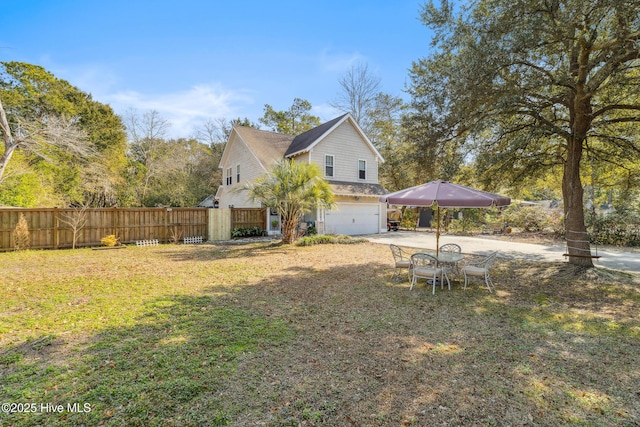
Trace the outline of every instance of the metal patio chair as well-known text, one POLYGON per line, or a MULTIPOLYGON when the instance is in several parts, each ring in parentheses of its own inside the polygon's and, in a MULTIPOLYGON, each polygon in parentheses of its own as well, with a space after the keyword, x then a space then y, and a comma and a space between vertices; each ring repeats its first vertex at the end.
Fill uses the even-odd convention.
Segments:
POLYGON ((406 252, 396 245, 390 244, 390 248, 394 259, 394 267, 395 269, 394 274, 394 278, 398 279, 400 271, 405 269, 409 271, 409 280, 410 278, 410 273, 411 265, 410 254, 406 252))
POLYGON ((413 288, 419 278, 424 278, 429 280, 433 287, 432 293, 435 294, 435 289, 437 284, 440 283, 442 289, 443 287, 444 279, 446 279, 449 291, 451 288, 450 282, 446 272, 446 269, 440 266, 436 258, 426 253, 416 253, 411 256, 411 276, 412 278, 410 290, 413 288))
POLYGON ((476 261, 470 261, 461 269, 465 277, 464 287, 465 291, 470 277, 480 277, 484 278, 486 285, 490 292, 492 292, 492 287, 495 289, 489 274, 490 269, 497 256, 498 252, 493 252, 488 256, 476 261))
MULTIPOLYGON (((460 254, 462 253, 461 248, 458 244, 448 243, 440 246, 439 251, 441 253, 455 253, 460 254)), ((445 267, 451 271, 453 271, 457 274, 460 274, 460 270, 457 262, 450 263, 442 263, 444 267, 445 267)))

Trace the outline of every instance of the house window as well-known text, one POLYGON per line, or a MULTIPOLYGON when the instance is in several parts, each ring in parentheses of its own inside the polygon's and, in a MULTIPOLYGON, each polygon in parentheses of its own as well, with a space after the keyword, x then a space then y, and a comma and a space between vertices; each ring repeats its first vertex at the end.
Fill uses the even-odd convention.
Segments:
POLYGON ((334 177, 334 156, 330 155, 325 155, 325 176, 328 177, 334 177))
POLYGON ((240 165, 238 164, 236 169, 236 173, 237 183, 241 182, 240 181, 240 165))
POLYGON ((227 168, 226 171, 226 185, 232 185, 232 168, 227 168))
POLYGON ((358 160, 358 178, 361 180, 366 180, 366 160, 358 160))

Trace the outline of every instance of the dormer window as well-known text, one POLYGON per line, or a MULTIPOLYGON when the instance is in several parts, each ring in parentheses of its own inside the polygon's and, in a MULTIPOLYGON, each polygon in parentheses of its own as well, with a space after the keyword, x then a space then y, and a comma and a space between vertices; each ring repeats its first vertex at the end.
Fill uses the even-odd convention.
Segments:
POLYGON ((366 180, 366 160, 358 160, 358 179, 361 180, 366 180))
POLYGON ((325 170, 325 176, 328 177, 334 177, 334 156, 332 155, 325 155, 325 166, 324 164, 325 170))

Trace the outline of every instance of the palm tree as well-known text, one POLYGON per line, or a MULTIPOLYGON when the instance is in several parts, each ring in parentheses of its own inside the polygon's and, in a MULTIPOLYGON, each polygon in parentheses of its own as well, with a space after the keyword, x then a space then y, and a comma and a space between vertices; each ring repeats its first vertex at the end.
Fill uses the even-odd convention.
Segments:
POLYGON ((290 160, 284 159, 277 162, 268 173, 261 176, 254 181, 246 184, 243 189, 248 191, 249 197, 253 202, 260 202, 263 206, 277 211, 281 217, 283 237, 283 243, 288 244, 293 242, 296 238, 296 228, 305 213, 309 213, 316 208, 329 208, 333 207, 334 196, 328 183, 322 178, 320 168, 315 164, 301 163, 290 160))

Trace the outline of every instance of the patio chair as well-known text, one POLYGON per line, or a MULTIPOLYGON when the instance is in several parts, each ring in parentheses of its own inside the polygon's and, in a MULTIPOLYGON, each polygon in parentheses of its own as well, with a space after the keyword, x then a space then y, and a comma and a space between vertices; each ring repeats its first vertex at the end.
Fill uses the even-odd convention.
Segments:
POLYGON ((488 256, 483 258, 476 261, 470 261, 461 269, 464 275, 465 280, 464 287, 465 291, 470 277, 483 277, 485 281, 486 285, 490 292, 492 292, 492 287, 494 287, 489 274, 490 269, 497 256, 498 252, 493 252, 488 256))
MULTIPOLYGON (((441 253, 454 253, 461 254, 461 248, 458 244, 451 243, 440 246, 439 251, 441 253)), ((445 267, 450 270, 455 271, 456 274, 459 274, 460 272, 457 261, 452 263, 440 263, 445 267)))
POLYGON ((399 278, 399 271, 406 269, 409 271, 409 279, 411 266, 410 254, 404 251, 397 245, 389 244, 393 256, 395 265, 394 278, 399 278))
POLYGON ((412 266, 411 273, 411 278, 412 276, 410 291, 420 278, 424 278, 430 280, 433 287, 432 293, 435 294, 436 285, 439 281, 442 290, 443 286, 443 280, 446 279, 449 291, 451 288, 449 279, 446 273, 446 269, 439 266, 438 261, 436 258, 426 253, 416 253, 411 256, 411 262, 412 266))

